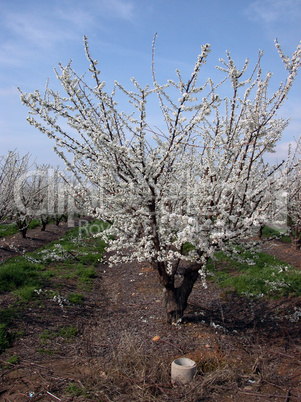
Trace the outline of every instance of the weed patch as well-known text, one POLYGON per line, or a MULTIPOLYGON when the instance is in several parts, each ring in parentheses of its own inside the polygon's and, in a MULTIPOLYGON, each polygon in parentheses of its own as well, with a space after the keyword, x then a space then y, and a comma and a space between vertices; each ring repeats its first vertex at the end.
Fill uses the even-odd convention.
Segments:
MULTIPOLYGON (((6 223, 0 224, 0 238, 7 237, 8 237, 15 234, 19 232, 19 229, 16 223, 14 222, 9 222, 11 223, 6 223)), ((37 227, 41 226, 41 224, 40 220, 36 219, 33 219, 28 226, 28 229, 33 229, 37 227)))
POLYGON ((283 242, 290 243, 291 243, 291 237, 286 234, 284 234, 277 230, 273 228, 266 226, 262 229, 262 237, 265 238, 276 238, 283 242))
POLYGON ((69 340, 76 336, 78 333, 78 329, 74 326, 73 325, 69 327, 64 327, 59 330, 59 335, 64 338, 69 340))
POLYGON ((6 224, 1 224, 0 227, 0 238, 7 237, 12 235, 18 232, 18 227, 16 223, 8 223, 6 224))
POLYGON ((71 394, 73 396, 87 396, 87 394, 86 390, 80 387, 74 383, 71 383, 66 389, 66 393, 71 394))
POLYGON ((231 288, 240 294, 251 296, 255 296, 278 297, 292 295, 297 296, 301 295, 301 272, 270 255, 262 252, 255 254, 248 252, 241 253, 240 258, 234 259, 222 252, 217 252, 212 260, 208 261, 208 272, 209 278, 214 280, 221 288, 231 288))
POLYGON ((69 303, 72 303, 77 305, 81 305, 83 303, 84 297, 82 294, 76 293, 72 293, 68 295, 67 299, 69 303))
POLYGON ((16 294, 21 301, 26 302, 27 302, 36 298, 37 295, 36 290, 37 287, 35 286, 29 286, 31 285, 22 287, 14 292, 14 294, 16 294))
POLYGON ((77 271, 77 275, 79 276, 79 280, 83 283, 90 284, 92 280, 92 279, 96 278, 97 275, 95 269, 91 267, 81 266, 83 267, 78 268, 77 271))
POLYGON ((0 323, 0 353, 1 353, 10 346, 12 341, 11 335, 8 331, 7 328, 7 324, 0 323))
POLYGON ((1 265, 0 274, 0 291, 5 292, 11 291, 19 288, 26 285, 36 286, 40 286, 41 279, 40 272, 46 268, 41 264, 36 264, 26 260, 23 256, 15 259, 6 261, 5 263, 1 265))
POLYGON ((36 351, 41 354, 45 354, 50 356, 54 356, 57 352, 56 350, 46 349, 40 348, 36 351))
POLYGON ((58 335, 52 330, 45 329, 43 333, 41 335, 40 333, 40 338, 42 342, 42 343, 46 343, 46 341, 56 337, 58 335))
MULTIPOLYGON (((79 228, 74 228, 69 231, 61 238, 34 252, 28 253, 23 256, 7 260, 0 265, 0 293, 10 293, 17 297, 23 304, 19 304, 19 309, 25 309, 27 305, 39 296, 44 293, 44 287, 53 285, 54 288, 65 285, 64 281, 59 282, 58 279, 67 279, 73 281, 72 286, 77 282, 81 285, 90 285, 97 275, 94 267, 98 264, 102 257, 102 253, 105 248, 105 243, 101 238, 91 239, 87 224, 86 237, 79 235, 79 228)), ((2 310, 0 313, 0 353, 10 347, 13 341, 14 337, 9 331, 9 327, 14 317, 14 313, 10 310, 2 310)), ((72 339, 77 333, 77 328, 73 327, 65 327, 55 333, 45 331, 41 336, 41 341, 46 342, 49 337, 56 336, 60 336, 68 340, 72 339)), ((63 309, 64 304, 72 303, 75 305, 82 305, 84 298, 82 294, 74 292, 69 294, 68 300, 63 298, 59 295, 55 294, 52 300, 59 304, 63 309)), ((0 225, 0 233, 7 235, 16 229, 14 225, 0 225)), ((38 353, 44 353, 51 354, 54 352, 40 349, 38 353)), ((33 220, 31 227, 37 226, 40 221, 34 222, 33 220)), ((45 289, 45 296, 49 295, 45 289)))
POLYGON ((10 365, 15 365, 19 363, 19 359, 17 355, 12 356, 11 358, 7 359, 6 363, 7 363, 6 367, 8 367, 10 365))

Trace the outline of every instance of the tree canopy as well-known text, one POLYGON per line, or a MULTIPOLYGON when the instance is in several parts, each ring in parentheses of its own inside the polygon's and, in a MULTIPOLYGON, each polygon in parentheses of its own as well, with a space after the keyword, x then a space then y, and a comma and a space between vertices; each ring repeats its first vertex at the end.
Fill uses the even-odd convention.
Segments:
POLYGON ((204 44, 187 81, 177 69, 177 81, 171 80, 162 85, 157 82, 154 58, 155 40, 153 46, 152 86, 143 87, 132 77, 133 90, 128 90, 118 82, 114 83, 113 91, 109 93, 89 49, 87 38, 83 38, 93 84, 73 70, 71 62, 66 66, 59 65, 56 76, 62 86, 63 95, 47 86, 46 93, 34 92, 29 94, 21 92, 21 100, 30 110, 29 122, 55 142, 54 150, 78 178, 84 188, 93 186, 94 193, 86 191, 86 200, 93 214, 111 223, 110 227, 103 233, 109 245, 111 263, 148 260, 152 262, 164 287, 168 322, 176 322, 183 314, 192 288, 200 273, 204 278, 207 259, 218 249, 234 251, 237 244, 245 243, 267 219, 271 219, 273 194, 281 184, 274 174, 281 165, 271 165, 264 160, 265 153, 273 151, 288 123, 277 115, 286 98, 300 67, 301 43, 290 59, 285 55, 276 40, 276 46, 287 73, 287 78, 274 93, 268 93, 272 73, 263 74, 260 67, 261 52, 254 67, 249 71, 249 59, 239 70, 228 51, 225 60, 221 59, 219 68, 224 74, 224 79, 218 83, 202 78, 202 69, 210 52, 210 45, 204 44), (165 124, 165 129, 152 128, 148 122, 148 101, 153 96, 157 97, 165 124), (118 90, 128 98, 132 111, 124 112, 117 101, 118 90), (222 89, 228 82, 231 89, 228 98, 221 95, 222 89), (182 283, 176 287, 175 278, 182 271, 182 283))

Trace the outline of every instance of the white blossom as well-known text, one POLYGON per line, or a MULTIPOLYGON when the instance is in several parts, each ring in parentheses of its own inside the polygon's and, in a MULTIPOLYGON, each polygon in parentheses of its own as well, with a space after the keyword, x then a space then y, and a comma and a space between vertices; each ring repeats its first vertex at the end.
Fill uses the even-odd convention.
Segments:
POLYGON ((257 64, 248 76, 249 59, 238 69, 228 51, 226 61, 222 59, 220 69, 226 77, 217 85, 210 79, 200 84, 200 72, 210 51, 210 45, 204 45, 189 78, 185 81, 180 72, 176 71, 178 80, 169 80, 161 86, 156 77, 154 58, 155 39, 153 43, 153 87, 142 87, 133 79, 134 92, 115 82, 112 94, 107 93, 94 59, 90 55, 87 39, 84 39, 86 55, 89 61, 93 85, 83 81, 69 65, 55 72, 65 92, 65 97, 47 88, 46 97, 37 91, 32 94, 21 94, 22 102, 34 113, 29 122, 42 132, 46 132, 55 143, 55 151, 81 180, 83 188, 91 186, 100 197, 94 197, 95 206, 87 195, 83 201, 100 218, 111 223, 102 235, 109 241, 110 263, 148 260, 155 265, 166 291, 167 311, 175 322, 183 312, 190 291, 186 285, 190 280, 193 285, 200 273, 204 283, 206 262, 216 249, 231 250, 236 243, 244 242, 253 235, 257 225, 272 219, 271 197, 277 185, 275 174, 280 166, 270 166, 262 160, 264 153, 273 151, 287 123, 277 116, 300 66, 301 47, 299 46, 291 59, 287 59, 276 44, 287 70, 287 79, 274 94, 267 93, 272 74, 263 75, 260 66, 261 52, 257 64), (147 119, 149 111, 147 100, 156 95, 166 128, 150 127, 147 119), (181 262, 188 263, 182 285, 176 289, 173 281, 181 262), (117 90, 128 98, 131 112, 125 113, 117 101, 117 90), (178 307, 178 311, 170 311, 172 302, 180 293, 185 301, 178 307), (230 83, 230 98, 225 98, 217 92, 230 83), (58 124, 57 117, 65 120, 68 126, 58 124), (68 152, 75 156, 71 164, 68 158, 68 152), (185 253, 187 244, 193 249, 185 253))

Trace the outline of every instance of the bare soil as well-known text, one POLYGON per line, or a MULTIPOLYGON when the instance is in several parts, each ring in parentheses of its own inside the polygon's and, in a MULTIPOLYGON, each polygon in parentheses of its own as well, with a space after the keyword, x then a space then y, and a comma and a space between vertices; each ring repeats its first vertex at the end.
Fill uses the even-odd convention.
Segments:
POLYGON ((266 252, 276 257, 280 260, 292 265, 297 269, 301 269, 301 254, 300 250, 295 250, 297 249, 292 248, 290 243, 280 242, 282 241, 273 240, 275 241, 270 241, 265 244, 264 248, 266 252))
MULTIPOLYGON (((72 278, 52 284, 59 291, 63 304, 50 297, 52 288, 46 289, 24 308, 20 304, 20 312, 14 321, 12 330, 18 334, 12 347, 0 356, 1 374, 0 401, 140 401, 154 400, 161 401, 301 401, 301 319, 291 319, 301 306, 301 298, 289 298, 270 301, 245 299, 234 294, 222 292, 213 282, 208 282, 208 288, 204 288, 201 281, 197 282, 189 301, 189 305, 182 323, 170 326, 165 323, 162 291, 156 274, 147 263, 123 264, 110 268, 104 263, 97 266, 97 275, 92 288, 83 290, 84 299, 81 305, 65 303, 68 293, 79 292, 72 278), (180 356, 190 357, 198 363, 198 374, 188 386, 170 385, 169 372, 171 361, 180 356), (143 356, 151 363, 161 362, 155 370, 168 373, 155 383, 146 373, 143 378, 134 377, 131 373, 133 362, 130 357, 143 356), (72 326, 78 330, 77 335, 68 339, 59 330, 72 326), (142 398, 141 393, 146 386, 153 392, 153 399, 142 398), (123 371, 113 374, 114 362, 125 366, 123 371), (13 356, 17 356, 18 364, 6 363, 13 356)), ((69 228, 65 225, 58 227, 49 225, 43 233, 38 227, 28 233, 29 239, 22 239, 18 234, 0 243, 0 260, 40 247, 60 236, 69 228)), ((291 250, 287 244, 277 243, 270 246, 269 252, 300 269, 300 252, 291 250)), ((9 295, 0 294, 0 310, 9 307, 13 301, 9 295)))

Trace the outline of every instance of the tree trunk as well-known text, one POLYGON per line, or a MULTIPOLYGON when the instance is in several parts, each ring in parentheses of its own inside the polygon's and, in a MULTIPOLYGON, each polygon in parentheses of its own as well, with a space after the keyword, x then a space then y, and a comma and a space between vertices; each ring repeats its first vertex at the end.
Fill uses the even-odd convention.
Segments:
POLYGON ((260 227, 258 231, 258 239, 261 240, 262 239, 263 229, 265 227, 261 226, 260 227))
POLYGON ((44 220, 42 218, 41 222, 42 224, 41 231, 45 231, 46 229, 47 224, 49 223, 48 219, 44 220))
POLYGON ((24 240, 27 236, 28 223, 27 222, 22 220, 18 220, 17 223, 18 228, 20 233, 21 233, 22 238, 24 238, 24 240))
POLYGON ((301 228, 299 224, 293 224, 293 223, 292 219, 289 220, 290 226, 290 231, 291 245, 293 249, 298 250, 301 248, 301 228))
POLYGON ((166 315, 167 323, 171 324, 176 323, 183 317, 184 312, 187 307, 187 303, 189 296, 196 281, 198 277, 198 269, 189 269, 185 271, 184 278, 181 285, 175 288, 174 283, 165 286, 165 299, 166 315))
POLYGON ((292 248, 296 250, 300 250, 301 246, 301 236, 299 237, 294 236, 294 237, 291 238, 292 242, 291 245, 292 243, 292 248))
POLYGON ((27 238, 27 226, 25 227, 20 229, 21 234, 23 239, 27 238))

